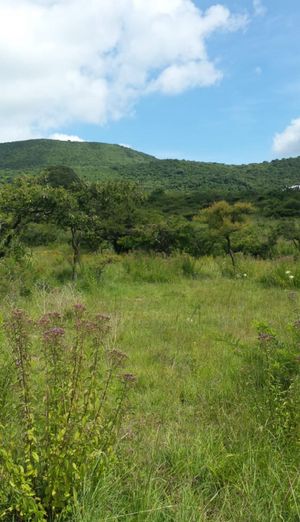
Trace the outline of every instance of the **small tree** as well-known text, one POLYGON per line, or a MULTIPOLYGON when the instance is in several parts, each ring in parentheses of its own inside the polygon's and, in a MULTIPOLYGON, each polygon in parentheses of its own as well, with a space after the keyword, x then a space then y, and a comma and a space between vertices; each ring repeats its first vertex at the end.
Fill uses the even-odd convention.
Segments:
MULTIPOLYGON (((120 238, 125 237, 137 221, 137 208, 142 199, 142 194, 136 185, 128 182, 109 182, 90 185, 74 180, 73 175, 67 187, 58 184, 57 177, 53 180, 50 175, 45 182, 45 178, 18 180, 13 184, 4 186, 0 192, 0 257, 4 257, 7 253, 13 238, 19 235, 28 223, 53 223, 58 227, 69 231, 71 236, 71 245, 73 250, 72 277, 76 280, 78 263, 80 263, 81 245, 84 239, 88 239, 95 245, 99 245, 103 239, 109 240, 117 251, 120 238)), ((53 174, 57 175, 57 168, 53 174)))
POLYGON ((300 226, 299 222, 295 219, 286 219, 288 220, 284 220, 279 224, 278 229, 278 233, 282 235, 283 236, 285 240, 290 241, 293 243, 298 252, 300 251, 300 226))
POLYGON ((92 184, 89 188, 89 211, 93 213, 95 222, 98 229, 94 231, 95 241, 107 240, 111 243, 116 252, 120 252, 125 238, 131 234, 133 229, 141 220, 139 209, 143 200, 143 194, 137 184, 126 181, 110 181, 105 183, 98 183, 92 184))
POLYGON ((68 197, 65 190, 48 186, 42 186, 30 178, 18 180, 12 184, 8 184, 1 187, 0 194, 0 258, 5 257, 9 251, 10 246, 14 238, 19 236, 19 235, 27 224, 33 222, 38 223, 50 220, 54 213, 60 214, 61 202, 68 197))
POLYGON ((244 202, 238 202, 234 204, 230 204, 225 201, 220 201, 213 204, 209 207, 200 212, 197 218, 205 221, 212 234, 217 238, 223 239, 225 243, 225 251, 230 256, 234 269, 236 265, 234 254, 232 247, 232 235, 241 230, 248 225, 248 215, 254 212, 254 208, 250 203, 244 202))
POLYGON ((3 218, 0 223, 0 238, 1 244, 0 253, 0 257, 5 257, 14 238, 19 236, 19 235, 28 223, 54 223, 61 228, 69 229, 71 233, 71 242, 73 250, 73 280, 76 276, 76 268, 80 260, 80 245, 81 235, 90 224, 84 207, 81 209, 81 201, 79 197, 80 192, 70 192, 61 187, 53 187, 49 185, 42 184, 32 179, 18 180, 13 184, 4 186, 1 190, 0 195, 0 211, 3 218))

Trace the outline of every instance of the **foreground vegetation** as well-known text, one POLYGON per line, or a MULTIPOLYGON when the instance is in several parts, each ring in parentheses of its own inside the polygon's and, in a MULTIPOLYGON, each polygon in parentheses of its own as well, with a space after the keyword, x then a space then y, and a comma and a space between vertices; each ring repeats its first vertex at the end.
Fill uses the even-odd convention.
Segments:
POLYGON ((94 522, 116 520, 163 522, 296 521, 300 520, 300 304, 299 300, 300 278, 300 190, 285 188, 285 183, 298 180, 297 160, 240 168, 178 162, 162 162, 122 147, 91 144, 50 144, 45 141, 3 145, 2 167, 6 168, 0 188, 0 519, 6 522, 94 522), (94 182, 90 171, 85 180, 83 170, 89 167, 104 165, 108 180, 94 182), (13 180, 20 165, 32 175, 13 180), (70 166, 48 165, 59 156, 70 166), (275 191, 266 190, 271 173, 275 191), (71 168, 75 151, 78 173, 71 168), (165 183, 166 191, 161 189, 157 178, 165 183), (131 181, 136 175, 143 187, 131 181))
MULTIPOLYGON (((28 468, 20 437, 22 411, 12 406, 19 401, 13 353, 16 339, 12 319, 21 308, 31 320, 31 376, 34 380, 33 406, 38 414, 44 406, 47 375, 42 373, 44 346, 53 347, 51 325, 46 324, 46 346, 44 330, 35 330, 36 321, 58 313, 68 334, 63 343, 66 358, 72 345, 73 313, 82 313, 83 305, 89 314, 100 312, 102 317, 109 317, 110 328, 101 339, 106 354, 113 350, 128 356, 116 370, 116 382, 109 390, 104 413, 101 417, 101 437, 96 444, 84 442, 86 419, 82 419, 79 392, 72 424, 80 434, 76 445, 62 444, 64 459, 71 446, 70 467, 61 468, 63 476, 53 473, 64 485, 53 496, 53 490, 43 493, 43 480, 51 484, 51 475, 43 473, 43 463, 52 455, 50 469, 55 470, 62 454, 54 452, 60 444, 59 429, 50 445, 44 445, 38 434, 43 434, 43 414, 35 416, 37 439, 33 460, 38 481, 32 497, 15 479, 3 480, 9 459, 1 452, 0 470, 1 480, 0 511, 4 520, 34 520, 55 519, 89 522, 116 520, 160 521, 298 521, 300 514, 299 433, 299 370, 300 264, 292 256, 270 260, 258 260, 236 255, 236 269, 226 257, 193 259, 187 255, 160 256, 146 255, 85 254, 76 284, 71 282, 71 267, 68 248, 51 249, 40 247, 19 260, 10 256, 1 261, 1 390, 1 426, 2 447, 12 456, 14 473, 26 483, 28 468), (112 421, 124 383, 120 377, 125 374, 130 383, 118 422, 112 421), (28 500, 40 496, 42 507, 38 513, 28 500), (86 461, 79 466, 78 450, 85 451, 86 461)), ((100 363, 96 386, 102 395, 112 358, 100 363)), ((87 354, 93 348, 92 338, 96 331, 92 329, 85 338, 87 354)), ((62 392, 58 383, 57 391, 52 389, 54 403, 62 392)), ((65 371, 73 370, 71 361, 65 371)))

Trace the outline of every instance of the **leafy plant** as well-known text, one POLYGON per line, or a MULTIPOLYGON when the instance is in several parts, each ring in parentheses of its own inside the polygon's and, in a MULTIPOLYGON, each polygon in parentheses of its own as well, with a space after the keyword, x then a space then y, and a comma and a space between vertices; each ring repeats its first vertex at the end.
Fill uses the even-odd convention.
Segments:
POLYGON ((246 354, 249 372, 249 380, 254 385, 256 392, 256 406, 257 413, 261 418, 263 425, 278 442, 283 442, 289 439, 297 440, 299 436, 300 421, 299 408, 300 362, 299 344, 300 336, 300 321, 297 321, 292 328, 292 336, 287 331, 286 341, 281 341, 273 331, 266 324, 259 324, 258 329, 258 346, 246 354))
POLYGON ((259 279, 262 284, 267 287, 272 287, 272 286, 290 289, 296 288, 300 288, 300 268, 298 264, 294 264, 292 270, 288 263, 279 263, 271 268, 264 274, 259 279))
POLYGON ((44 314, 38 321, 29 318, 23 310, 15 309, 5 323, 5 335, 7 343, 7 355, 12 361, 13 375, 8 384, 9 396, 13 398, 11 413, 3 407, 0 414, 0 472, 1 484, 5 484, 0 493, 0 517, 5 520, 38 521, 65 519, 71 511, 72 501, 88 473, 99 478, 115 458, 114 445, 125 404, 128 388, 135 378, 130 374, 118 375, 127 355, 114 348, 110 350, 107 345, 110 328, 110 317, 104 314, 88 314, 82 304, 78 303, 63 314, 56 311, 44 314))
POLYGON ((203 219, 207 224, 212 233, 215 237, 224 241, 224 248, 227 254, 230 256, 233 267, 235 268, 236 264, 232 243, 232 235, 244 229, 248 222, 248 215, 254 212, 254 208, 251 203, 239 202, 231 204, 226 201, 220 201, 213 204, 209 207, 200 212, 200 214, 194 219, 203 219))

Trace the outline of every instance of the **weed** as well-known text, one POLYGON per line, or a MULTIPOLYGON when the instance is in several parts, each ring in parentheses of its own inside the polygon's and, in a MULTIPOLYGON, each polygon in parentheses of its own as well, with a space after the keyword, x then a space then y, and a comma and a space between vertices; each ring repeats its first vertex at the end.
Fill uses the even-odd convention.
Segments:
POLYGON ((17 519, 27 521, 62 520, 70 514, 74 495, 86 475, 92 468, 94 476, 99 477, 115 458, 114 446, 118 429, 122 416, 128 388, 135 378, 126 372, 120 379, 119 372, 127 356, 118 350, 106 347, 110 328, 110 317, 104 314, 87 314, 84 304, 78 303, 63 313, 56 311, 44 314, 37 320, 30 319, 23 310, 14 309, 4 325, 13 369, 13 378, 5 380, 5 385, 14 399, 15 407, 14 415, 8 415, 4 407, 1 412, 0 431, 1 448, 0 453, 0 476, 5 486, 0 493, 0 512, 3 519, 11 520, 13 516, 17 519))

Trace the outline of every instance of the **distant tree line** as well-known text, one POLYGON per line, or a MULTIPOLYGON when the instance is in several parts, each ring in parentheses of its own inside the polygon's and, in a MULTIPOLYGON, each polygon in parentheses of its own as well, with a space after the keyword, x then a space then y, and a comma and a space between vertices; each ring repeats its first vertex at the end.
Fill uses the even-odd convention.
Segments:
POLYGON ((2 184, 0 191, 0 258, 6 257, 17 242, 31 246, 50 243, 57 240, 68 241, 72 249, 72 275, 75 280, 80 262, 82 250, 98 251, 108 246, 118 253, 139 250, 169 254, 175 251, 185 252, 195 256, 227 253, 230 257, 235 267, 235 252, 241 252, 262 257, 270 257, 279 238, 283 238, 300 252, 300 224, 298 219, 300 207, 300 191, 289 190, 260 195, 250 192, 246 201, 246 193, 230 194, 227 200, 212 193, 166 193, 159 189, 147 195, 133 182, 120 180, 101 182, 86 182, 67 166, 47 167, 39 176, 18 178, 13 183, 2 184))

